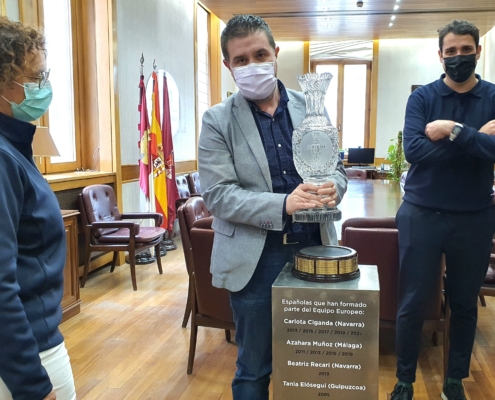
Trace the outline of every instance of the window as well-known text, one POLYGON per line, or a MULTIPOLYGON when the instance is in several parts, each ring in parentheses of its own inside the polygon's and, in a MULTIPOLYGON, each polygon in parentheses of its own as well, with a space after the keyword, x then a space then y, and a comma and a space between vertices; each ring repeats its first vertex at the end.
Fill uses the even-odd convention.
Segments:
POLYGON ((51 157, 51 164, 58 164, 76 161, 76 147, 74 87, 74 77, 72 61, 73 50, 72 45, 72 28, 70 4, 70 0, 43 0, 44 30, 47 41, 47 66, 50 70, 50 80, 54 94, 48 117, 49 130, 61 157, 51 157))
POLYGON ((312 71, 319 73, 326 72, 332 73, 333 77, 329 87, 325 101, 325 105, 329 114, 331 122, 338 129, 340 146, 342 148, 367 147, 369 140, 369 106, 371 62, 365 61, 361 61, 340 60, 338 61, 316 61, 312 62, 312 71))
POLYGON ((115 172, 112 148, 112 137, 114 130, 111 98, 113 93, 109 81, 113 75, 113 69, 111 57, 113 39, 110 26, 111 6, 108 2, 96 0, 10 0, 6 2, 0 0, 0 5, 6 5, 3 11, 13 20, 18 20, 29 26, 42 27, 47 40, 47 65, 50 70, 50 79, 54 93, 52 103, 47 114, 35 123, 48 127, 61 157, 35 157, 41 173, 72 172, 80 168, 99 170, 106 172, 115 172))

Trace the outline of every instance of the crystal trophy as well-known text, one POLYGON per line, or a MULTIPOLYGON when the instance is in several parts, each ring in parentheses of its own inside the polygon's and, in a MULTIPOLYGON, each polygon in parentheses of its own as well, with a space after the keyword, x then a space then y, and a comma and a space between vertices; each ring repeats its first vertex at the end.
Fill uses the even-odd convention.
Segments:
MULTIPOLYGON (((301 125, 294 130, 292 142, 295 168, 305 183, 309 183, 319 186, 329 181, 332 174, 335 170, 339 159, 339 140, 336 128, 332 126, 325 115, 324 102, 326 93, 333 75, 329 73, 309 73, 296 76, 305 95, 306 101, 306 115, 301 125)), ((341 211, 336 207, 325 206, 321 208, 298 210, 292 214, 293 221, 307 223, 330 221, 337 221, 341 219, 341 211)))
MULTIPOLYGON (((320 186, 329 181, 332 174, 335 170, 339 159, 339 140, 337 130, 330 123, 325 114, 324 99, 332 77, 331 73, 310 73, 296 76, 306 97, 306 115, 301 125, 294 130, 292 138, 294 163, 297 171, 305 183, 309 183, 320 186)), ((348 247, 327 245, 322 245, 303 248, 295 255, 292 273, 298 279, 317 282, 337 282, 355 279, 359 277, 358 259, 356 251, 348 247)), ((292 214, 292 221, 297 222, 309 223, 331 221, 337 221, 341 219, 341 211, 335 207, 325 207, 299 210, 292 214)))

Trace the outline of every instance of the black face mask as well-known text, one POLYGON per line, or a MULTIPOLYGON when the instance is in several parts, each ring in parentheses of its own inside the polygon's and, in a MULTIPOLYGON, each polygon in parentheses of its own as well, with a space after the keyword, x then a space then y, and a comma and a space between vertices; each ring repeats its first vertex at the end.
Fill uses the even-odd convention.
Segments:
POLYGON ((445 70, 446 74, 456 83, 462 83, 468 80, 472 74, 475 70, 476 66, 476 54, 471 54, 469 55, 461 55, 450 57, 444 58, 445 70))

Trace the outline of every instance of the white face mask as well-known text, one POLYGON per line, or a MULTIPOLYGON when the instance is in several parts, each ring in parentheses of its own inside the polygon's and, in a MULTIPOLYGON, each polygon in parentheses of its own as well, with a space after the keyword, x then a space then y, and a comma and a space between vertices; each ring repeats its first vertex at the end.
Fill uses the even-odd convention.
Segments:
POLYGON ((248 65, 234 68, 232 70, 236 84, 243 96, 252 100, 262 100, 268 98, 274 91, 277 83, 277 79, 275 76, 274 62, 266 62, 264 63, 252 63, 248 65))

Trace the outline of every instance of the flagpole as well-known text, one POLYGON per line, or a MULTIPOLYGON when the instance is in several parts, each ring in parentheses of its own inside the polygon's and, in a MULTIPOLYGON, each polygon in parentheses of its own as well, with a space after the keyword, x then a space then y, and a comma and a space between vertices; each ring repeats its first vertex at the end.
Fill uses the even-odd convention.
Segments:
MULTIPOLYGON (((139 162, 140 168, 140 190, 145 198, 145 202, 148 203, 150 194, 149 177, 151 161, 151 155, 149 151, 149 142, 148 138, 149 132, 149 125, 146 102, 146 86, 144 82, 144 55, 142 51, 140 59, 140 81, 139 85, 140 93, 139 104, 138 108, 140 115, 140 121, 138 125, 138 129, 140 132, 140 140, 138 145, 141 153, 139 162)), ((156 258, 152 255, 149 249, 135 255, 135 264, 150 264, 156 262, 156 258)), ((129 263, 129 254, 126 258, 126 262, 129 263)))

